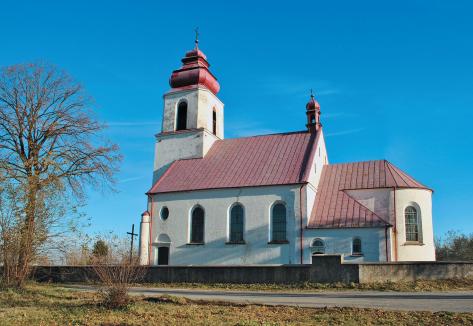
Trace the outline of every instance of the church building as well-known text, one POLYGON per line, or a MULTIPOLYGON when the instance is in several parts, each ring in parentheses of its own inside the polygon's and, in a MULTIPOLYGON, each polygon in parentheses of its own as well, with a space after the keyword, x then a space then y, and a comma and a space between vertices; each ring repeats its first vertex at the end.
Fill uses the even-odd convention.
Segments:
POLYGON ((224 105, 217 95, 221 86, 211 72, 205 54, 199 49, 197 40, 195 48, 185 54, 180 69, 173 71, 170 80, 170 89, 164 96, 162 130, 156 135, 153 184, 147 193, 148 199, 146 211, 142 215, 140 234, 140 264, 145 265, 240 265, 263 264, 310 264, 314 255, 341 254, 346 262, 359 262, 434 261, 435 256, 432 221, 432 190, 422 184, 386 160, 330 164, 322 126, 320 105, 312 95, 305 107, 306 120, 301 120, 301 131, 228 139, 224 139, 224 105))

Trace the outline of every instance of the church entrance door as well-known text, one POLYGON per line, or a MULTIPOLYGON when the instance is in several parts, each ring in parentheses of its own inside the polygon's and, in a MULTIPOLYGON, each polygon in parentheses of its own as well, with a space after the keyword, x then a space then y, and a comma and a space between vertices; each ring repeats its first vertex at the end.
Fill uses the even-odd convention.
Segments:
POLYGON ((169 247, 159 247, 158 250, 158 265, 168 265, 169 263, 169 247))

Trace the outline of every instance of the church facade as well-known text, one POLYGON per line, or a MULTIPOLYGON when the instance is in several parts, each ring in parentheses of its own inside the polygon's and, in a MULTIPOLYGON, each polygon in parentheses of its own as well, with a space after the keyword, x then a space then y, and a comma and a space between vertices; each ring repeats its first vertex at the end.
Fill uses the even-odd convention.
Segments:
POLYGON ((187 53, 182 60, 183 66, 172 73, 170 80, 171 90, 164 95, 162 130, 156 136, 153 184, 148 193, 147 209, 142 215, 140 231, 140 263, 144 265, 240 265, 263 264, 309 264, 314 255, 339 254, 347 261, 359 262, 398 261, 434 261, 435 255, 432 220, 432 191, 386 160, 333 164, 329 163, 320 116, 320 106, 312 95, 306 106, 306 118, 303 131, 231 139, 224 139, 224 105, 217 96, 220 86, 210 70, 208 60, 196 43, 195 48, 187 53))

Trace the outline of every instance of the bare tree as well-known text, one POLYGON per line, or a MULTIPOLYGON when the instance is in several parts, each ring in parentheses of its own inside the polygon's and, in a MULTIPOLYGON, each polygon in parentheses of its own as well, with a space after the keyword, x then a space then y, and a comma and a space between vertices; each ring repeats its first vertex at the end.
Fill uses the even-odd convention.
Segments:
POLYGON ((90 98, 86 96, 80 84, 74 82, 67 74, 48 65, 25 64, 4 68, 0 75, 0 174, 6 182, 11 184, 14 189, 18 208, 15 217, 18 221, 18 247, 16 252, 14 280, 17 286, 21 286, 28 275, 29 268, 39 243, 47 241, 45 235, 48 228, 47 219, 48 214, 58 214, 58 209, 51 212, 52 198, 60 201, 73 197, 83 199, 85 186, 101 186, 109 189, 113 184, 113 175, 117 171, 120 158, 117 147, 100 138, 100 133, 105 127, 93 118, 90 98))

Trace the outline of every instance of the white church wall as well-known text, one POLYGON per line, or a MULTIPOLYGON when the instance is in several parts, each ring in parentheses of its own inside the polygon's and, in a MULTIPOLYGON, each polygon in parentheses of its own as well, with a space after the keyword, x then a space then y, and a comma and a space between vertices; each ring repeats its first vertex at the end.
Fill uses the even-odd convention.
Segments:
POLYGON ((172 132, 176 130, 177 111, 178 105, 181 101, 185 101, 187 104, 187 129, 191 129, 202 128, 207 129, 211 134, 213 129, 213 111, 215 108, 217 115, 217 131, 216 136, 222 140, 224 136, 224 105, 217 96, 205 88, 193 88, 195 89, 176 91, 165 94, 164 99, 164 103, 162 129, 163 132, 172 132))
POLYGON ((432 191, 423 189, 397 189, 395 196, 396 200, 395 204, 396 208, 396 222, 397 230, 396 234, 397 246, 397 261, 435 261, 435 251, 432 220, 432 191), (410 205, 414 206, 420 215, 420 226, 421 234, 419 243, 410 243, 406 241, 405 220, 404 212, 406 207, 410 205))
POLYGON ((201 158, 203 154, 203 142, 202 140, 204 132, 203 130, 194 130, 171 135, 165 134, 159 134, 156 136, 153 184, 162 175, 172 162, 178 159, 193 158, 201 158))
POLYGON ((163 111, 162 132, 171 132, 175 131, 176 127, 177 113, 177 107, 180 101, 184 101, 187 102, 188 109, 187 112, 187 128, 197 128, 197 117, 198 97, 198 92, 194 89, 168 93, 164 95, 164 107, 163 111))
POLYGON ((386 247, 385 228, 341 228, 339 229, 306 229, 304 232, 304 263, 310 264, 312 259, 312 250, 311 245, 314 239, 318 238, 323 240, 325 245, 325 254, 341 254, 346 262, 369 262, 386 261, 386 247), (362 247, 362 256, 352 255, 352 242, 355 237, 361 239, 362 247))
POLYGON ((345 192, 370 210, 375 213, 386 221, 390 223, 390 212, 392 212, 391 201, 392 203, 392 188, 382 188, 380 189, 369 189, 347 190, 345 192))
POLYGON ((297 252, 297 209, 295 205, 300 187, 301 186, 278 186, 207 190, 189 192, 160 194, 153 196, 152 215, 152 243, 151 262, 157 263, 158 236, 162 234, 168 235, 171 241, 169 264, 174 265, 228 265, 251 264, 278 264, 299 263, 297 252), (271 206, 278 201, 284 202, 287 210, 287 234, 288 244, 267 244, 270 240, 270 229, 269 224, 271 206), (244 236, 245 244, 226 244, 228 237, 229 209, 236 201, 243 205, 245 214, 244 223, 244 236), (197 245, 189 244, 190 216, 192 208, 196 205, 200 205, 205 211, 204 234, 205 245, 197 245), (164 221, 158 216, 163 205, 169 208, 169 217, 164 221))
POLYGON ((314 204, 317 192, 318 186, 322 172, 323 167, 328 160, 324 137, 322 128, 320 130, 321 134, 316 145, 312 166, 310 167, 308 179, 308 184, 306 188, 306 201, 304 223, 305 228, 308 224, 309 220, 308 217, 310 217, 314 204))
POLYGON ((319 129, 321 133, 317 144, 316 145, 316 151, 314 154, 312 165, 309 172, 308 181, 314 187, 317 189, 322 172, 323 165, 328 164, 328 157, 325 144, 324 134, 322 129, 319 129))
POLYGON ((211 134, 213 131, 213 110, 215 109, 216 114, 217 118, 216 131, 216 136, 221 139, 225 138, 224 137, 224 106, 222 102, 211 92, 206 89, 198 89, 198 109, 197 128, 206 128, 211 134))

